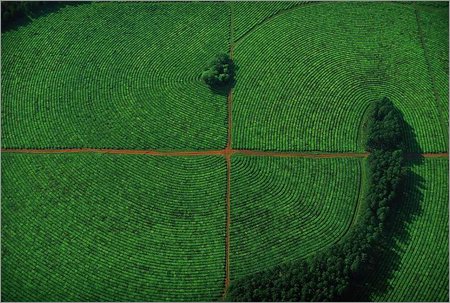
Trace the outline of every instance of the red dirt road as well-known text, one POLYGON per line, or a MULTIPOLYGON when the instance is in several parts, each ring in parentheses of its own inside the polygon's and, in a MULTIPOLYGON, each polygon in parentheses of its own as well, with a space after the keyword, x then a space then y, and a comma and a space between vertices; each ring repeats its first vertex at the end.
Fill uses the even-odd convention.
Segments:
MULTIPOLYGON (((237 149, 233 149, 227 144, 227 148, 220 150, 188 151, 168 151, 146 150, 112 149, 79 148, 63 149, 1 149, 1 153, 19 153, 42 154, 78 153, 95 153, 112 154, 135 155, 168 156, 225 156, 227 160, 230 160, 232 154, 239 154, 251 156, 280 157, 318 158, 362 158, 366 157, 370 154, 366 152, 325 153, 311 152, 288 152, 264 151, 237 149)), ((411 153, 406 156, 412 158, 420 156, 427 158, 448 158, 448 153, 429 153, 417 154, 411 153)))
POLYGON ((326 153, 304 152, 286 152, 266 151, 244 150, 234 150, 234 153, 255 156, 283 157, 291 157, 314 158, 362 158, 366 157, 370 154, 366 152, 364 153, 326 153))
POLYGON ((1 149, 2 152, 20 153, 43 154, 73 153, 92 153, 115 154, 142 155, 163 156, 199 156, 220 155, 224 155, 224 150, 217 150, 195 151, 167 151, 145 150, 138 150, 116 149, 106 149, 84 148, 74 148, 70 149, 1 149))
POLYGON ((426 158, 448 158, 448 153, 424 153, 422 154, 410 154, 407 156, 411 157, 416 157, 419 155, 426 158))

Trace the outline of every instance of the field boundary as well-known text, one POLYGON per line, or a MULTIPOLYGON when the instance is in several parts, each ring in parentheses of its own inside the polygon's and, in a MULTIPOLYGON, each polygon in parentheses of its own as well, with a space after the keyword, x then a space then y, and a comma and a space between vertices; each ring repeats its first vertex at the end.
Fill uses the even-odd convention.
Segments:
MULTIPOLYGON (((221 298, 225 298, 229 287, 230 281, 230 236, 231 214, 231 165, 232 143, 232 107, 233 89, 233 85, 230 85, 227 94, 227 119, 228 123, 227 130, 227 140, 226 145, 224 152, 226 162, 227 170, 227 177, 226 200, 226 218, 225 241, 225 280, 223 293, 221 298)), ((233 3, 229 3, 230 13, 230 21, 229 54, 230 59, 233 61, 234 45, 234 31, 233 8, 233 3)))
POLYGON ((414 2, 413 6, 416 19, 418 33, 420 45, 423 50, 425 62, 427 69, 428 75, 431 81, 431 86, 434 98, 434 102, 437 110, 438 110, 439 119, 445 139, 444 140, 448 146, 448 126, 446 123, 445 118, 441 112, 445 111, 449 109, 443 108, 440 101, 440 97, 437 91, 436 87, 435 78, 432 70, 428 53, 424 40, 424 36, 420 20, 420 14, 416 4, 414 2))
MULTIPOLYGON (((285 151, 272 151, 237 149, 228 148, 219 150, 185 151, 179 151, 145 150, 113 149, 81 148, 59 149, 40 149, 2 148, 0 153, 45 154, 83 153, 115 154, 120 155, 144 155, 155 156, 178 157, 203 156, 220 156, 229 157, 232 155, 257 156, 262 157, 286 157, 309 158, 325 159, 332 158, 364 158, 368 157, 370 153, 366 152, 327 152, 307 151, 303 152, 285 151)), ((449 153, 437 152, 439 153, 407 153, 407 158, 415 158, 419 157, 432 158, 449 158, 449 153)))
POLYGON ((312 5, 327 4, 329 3, 327 2, 316 2, 312 1, 310 2, 297 4, 297 5, 284 9, 282 9, 269 16, 268 16, 259 22, 255 24, 251 27, 238 38, 235 42, 235 46, 237 47, 242 41, 252 33, 258 29, 259 27, 272 19, 276 17, 295 10, 299 8, 312 5))

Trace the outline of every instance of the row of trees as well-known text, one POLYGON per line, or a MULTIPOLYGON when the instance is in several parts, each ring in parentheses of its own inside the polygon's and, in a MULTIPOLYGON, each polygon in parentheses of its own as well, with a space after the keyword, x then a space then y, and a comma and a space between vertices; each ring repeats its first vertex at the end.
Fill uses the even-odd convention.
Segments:
POLYGON ((368 192, 366 198, 366 207, 357 224, 348 236, 346 240, 315 256, 310 259, 282 264, 270 269, 243 278, 231 283, 226 299, 230 301, 337 301, 341 299, 343 294, 351 288, 352 279, 357 279, 366 265, 373 256, 374 247, 380 239, 383 232, 386 218, 389 212, 389 207, 396 199, 399 186, 405 173, 404 160, 404 145, 400 131, 403 123, 402 117, 387 97, 373 103, 367 130, 367 148, 371 153, 368 159, 369 171, 369 177, 368 192))

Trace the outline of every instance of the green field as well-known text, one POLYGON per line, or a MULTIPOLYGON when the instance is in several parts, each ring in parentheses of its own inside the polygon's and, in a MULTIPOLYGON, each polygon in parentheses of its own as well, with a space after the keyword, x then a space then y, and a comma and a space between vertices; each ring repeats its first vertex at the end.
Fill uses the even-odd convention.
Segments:
MULTIPOLYGON (((368 180, 364 156, 366 112, 372 102, 387 95, 402 113, 408 125, 402 130, 411 153, 448 153, 448 42, 448 3, 378 2, 244 2, 91 2, 59 5, 57 9, 17 24, 2 32, 1 149, 52 149, 77 148, 161 151, 203 151, 202 155, 181 156, 177 154, 162 156, 90 153, 17 154, 2 150, 1 203, 2 301, 220 301, 228 282, 280 264, 313 256, 345 238, 358 221, 368 180), (213 56, 228 51, 236 66, 235 82, 229 92, 209 88, 201 79, 201 74, 213 56), (303 153, 282 157, 271 154, 250 156, 248 150, 303 153)), ((439 159, 424 158, 412 164, 401 203, 395 207, 388 225, 389 249, 369 278, 372 287, 360 292, 368 299, 378 301, 448 301, 448 154, 439 159)))
POLYGON ((35 155, 3 154, 2 197, 2 301, 209 301, 218 299, 223 291, 225 252, 225 161, 219 157, 179 158, 167 158, 143 156, 103 155, 35 155))
POLYGON ((306 1, 277 1, 257 2, 244 1, 231 4, 233 11, 233 27, 234 33, 233 37, 235 41, 238 41, 248 34, 259 25, 276 15, 300 5, 307 3, 306 1))
MULTIPOLYGON (((405 204, 397 208, 394 214, 395 218, 390 230, 395 254, 393 254, 392 259, 384 260, 379 269, 380 273, 392 271, 387 279, 386 286, 381 293, 374 293, 371 299, 375 301, 436 301, 447 302, 449 298, 449 242, 448 180, 449 171, 448 167, 449 163, 447 159, 424 159, 424 163, 413 167, 411 176, 407 180, 405 204)), ((374 281, 374 285, 379 281, 374 281)))
MULTIPOLYGON (((274 150, 362 151, 363 147, 360 143, 360 127, 364 118, 364 113, 370 102, 386 95, 396 104, 414 130, 420 149, 425 152, 447 151, 446 143, 448 118, 441 122, 442 101, 436 101, 433 94, 433 86, 427 68, 427 62, 420 42, 414 6, 394 3, 350 3, 317 3, 313 5, 306 4, 288 12, 272 18, 257 28, 237 45, 235 51, 235 62, 239 67, 233 103, 233 135, 235 148, 274 150)), ((447 40, 441 38, 448 35, 448 14, 429 12, 439 25, 439 34, 434 41, 428 37, 428 45, 431 49, 438 43, 442 47, 447 40)), ((435 88, 445 99, 446 86, 437 84, 435 88)), ((417 151, 411 140, 409 150, 417 151)), ((448 82, 448 73, 440 78, 448 82)), ((433 35, 424 30, 424 35, 433 35)), ((448 49, 444 55, 448 58, 448 49)))
POLYGON ((230 255, 231 279, 236 279, 248 274, 271 267, 280 263, 306 257, 338 241, 343 237, 351 226, 359 199, 361 168, 361 161, 357 159, 303 159, 237 156, 232 159, 231 231, 230 255))
POLYGON ((69 5, 15 30, 2 33, 2 146, 20 148, 49 148, 76 147, 156 149, 222 149, 226 143, 226 98, 211 92, 200 80, 200 74, 212 55, 220 51, 227 52, 229 44, 229 9, 226 4, 186 3, 93 3, 74 6, 69 5), (203 30, 198 30, 197 24, 202 24, 203 30))

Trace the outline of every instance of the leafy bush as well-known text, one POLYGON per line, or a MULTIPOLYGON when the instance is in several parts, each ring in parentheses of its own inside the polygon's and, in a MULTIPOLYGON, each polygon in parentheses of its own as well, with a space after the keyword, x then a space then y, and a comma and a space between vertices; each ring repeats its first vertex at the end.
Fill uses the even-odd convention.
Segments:
POLYGON ((220 53, 212 60, 207 68, 203 72, 201 76, 202 80, 207 84, 212 87, 219 87, 228 84, 233 80, 234 76, 234 65, 229 55, 224 53, 220 53))
POLYGON ((233 281, 226 298, 232 301, 337 301, 351 285, 351 281, 361 273, 383 231, 384 223, 389 211, 389 206, 396 200, 397 190, 405 172, 403 155, 404 151, 402 138, 396 130, 402 129, 402 119, 389 99, 385 98, 375 103, 371 110, 368 133, 367 148, 373 151, 368 158, 369 170, 369 189, 366 197, 367 207, 362 215, 360 220, 349 235, 346 241, 332 246, 326 251, 306 260, 301 260, 276 266, 276 267, 233 281))
POLYGON ((1 13, 2 25, 5 25, 21 17, 25 16, 33 10, 42 5, 46 2, 42 1, 2 1, 1 6, 1 13))
POLYGON ((386 97, 381 100, 373 103, 368 125, 368 136, 366 145, 369 151, 378 149, 391 150, 403 148, 400 144, 402 135, 400 127, 402 118, 399 113, 395 108, 392 102, 386 97))

